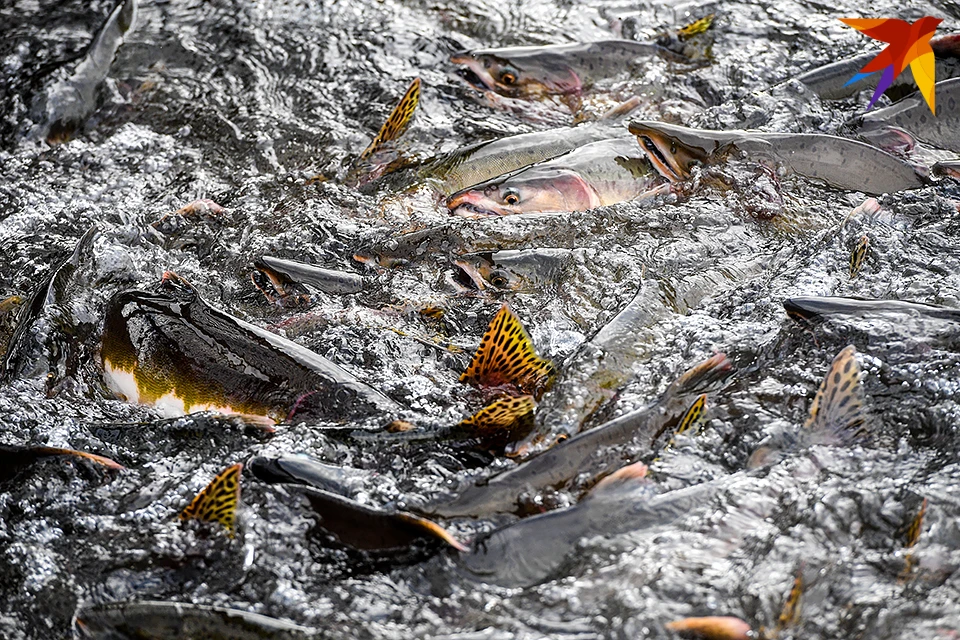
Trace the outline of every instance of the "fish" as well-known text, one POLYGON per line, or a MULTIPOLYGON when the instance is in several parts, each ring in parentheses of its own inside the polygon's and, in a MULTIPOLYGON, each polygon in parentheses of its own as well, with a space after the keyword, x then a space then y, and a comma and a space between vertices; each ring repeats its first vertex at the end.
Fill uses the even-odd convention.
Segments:
MULTIPOLYGON (((523 519, 494 530, 476 540, 470 552, 460 554, 459 563, 470 576, 483 581, 507 587, 528 587, 565 574, 564 569, 572 559, 582 539, 599 536, 610 537, 630 532, 668 526, 706 504, 722 490, 724 480, 715 480, 661 493, 646 477, 646 467, 641 463, 632 463, 605 478, 574 506, 523 519)), ((812 403, 809 417, 801 429, 795 450, 816 445, 846 445, 862 440, 868 432, 869 424, 855 348, 850 344, 833 359, 812 403)), ((791 596, 785 624, 792 624, 797 615, 796 597, 791 596)), ((795 591, 802 591, 802 581, 795 591)), ((547 455, 561 449, 553 448, 547 455)))
POLYGON ((585 470, 586 466, 596 459, 597 453, 633 441, 640 442, 644 451, 652 452, 659 437, 668 431, 669 426, 678 422, 685 413, 692 397, 713 390, 733 373, 731 362, 721 353, 694 365, 673 382, 658 399, 646 406, 609 421, 593 429, 581 433, 514 467, 492 477, 463 483, 452 495, 439 497, 416 507, 417 511, 430 515, 445 517, 472 516, 478 517, 517 511, 519 496, 525 492, 534 493, 550 488, 563 486, 585 470))
POLYGON ((31 129, 27 137, 46 140, 50 144, 66 143, 84 126, 88 118, 97 109, 97 90, 106 78, 118 50, 135 26, 138 12, 138 0, 123 0, 110 14, 89 46, 84 56, 68 77, 52 84, 34 107, 39 113, 40 122, 31 129))
MULTIPOLYGON (((875 52, 869 52, 827 64, 797 76, 795 80, 803 84, 824 100, 839 100, 851 97, 865 89, 874 89, 880 79, 880 74, 873 74, 858 82, 850 83, 851 79, 876 56, 875 52)), ((929 39, 929 44, 934 53, 936 64, 935 72, 936 77, 947 78, 960 76, 960 34, 947 34, 929 39)), ((917 90, 911 74, 904 73, 896 78, 887 93, 896 96, 902 96, 917 90)))
POLYGON ((329 294, 345 294, 356 293, 362 290, 364 286, 363 277, 359 274, 322 268, 308 263, 264 255, 254 261, 256 271, 251 276, 255 286, 265 295, 269 301, 277 303, 284 307, 296 307, 310 304, 310 295, 302 285, 307 285, 329 294))
POLYGON ((557 248, 541 248, 522 250, 505 250, 494 252, 480 252, 462 255, 451 260, 478 290, 482 291, 487 289, 534 292, 558 285, 564 279, 564 275, 584 250, 576 250, 557 248))
POLYGON ((689 617, 667 623, 665 627, 672 631, 676 631, 681 637, 690 638, 698 638, 702 640, 748 640, 755 637, 749 624, 739 618, 726 616, 708 616, 706 617, 689 617))
POLYGON ((889 153, 863 142, 824 134, 772 133, 749 131, 722 131, 700 130, 654 121, 632 121, 627 128, 636 136, 654 167, 669 181, 685 181, 694 166, 721 162, 735 149, 752 159, 773 163, 807 178, 819 180, 837 189, 857 191, 875 195, 922 187, 923 181, 912 166, 889 153))
POLYGON ((447 199, 446 205, 451 212, 464 216, 509 215, 527 213, 587 210, 662 193, 656 189, 663 181, 653 169, 634 140, 620 137, 588 143, 563 155, 455 193, 447 199))
POLYGON ((615 136, 623 129, 615 123, 601 122, 514 135, 476 143, 425 162, 418 172, 417 177, 443 195, 448 196, 465 189, 534 164, 560 156, 586 144, 615 136))
POLYGON ((905 131, 911 137, 938 148, 960 153, 960 77, 936 83, 934 90, 939 102, 939 107, 936 115, 932 114, 922 95, 918 92, 904 98, 889 107, 869 111, 853 121, 853 125, 860 125, 860 136, 866 136, 869 141, 882 143, 885 133, 893 135, 895 139, 905 131))
POLYGON ((929 304, 898 300, 883 300, 833 296, 812 297, 796 297, 785 299, 782 304, 789 316, 803 322, 822 320, 832 317, 846 317, 850 318, 874 316, 879 315, 925 317, 960 323, 960 310, 929 304))
POLYGON ((645 279, 635 297, 617 315, 571 355, 563 366, 555 387, 541 402, 535 415, 535 428, 524 440, 509 445, 506 450, 508 456, 523 458, 531 456, 579 433, 588 419, 620 390, 632 376, 634 364, 648 353, 653 337, 651 327, 668 313, 659 296, 659 288, 653 279, 645 279))
POLYGON ((371 476, 371 473, 358 469, 322 463, 306 455, 286 455, 273 458, 254 456, 245 463, 245 468, 261 481, 272 484, 282 483, 293 484, 303 484, 334 493, 345 495, 361 486, 363 480, 371 476))
POLYGON ((109 458, 92 453, 62 448, 42 446, 28 446, 0 444, 0 486, 16 478, 19 474, 39 460, 52 457, 63 457, 67 459, 73 458, 90 461, 106 469, 123 470, 123 466, 109 458))
POLYGON ((73 618, 74 637, 90 640, 117 640, 121 638, 138 638, 156 640, 187 640, 191 639, 218 640, 303 640, 324 637, 320 630, 302 626, 287 621, 237 609, 178 602, 152 601, 133 601, 82 605, 77 608, 73 618))
POLYGON ((399 405, 327 359, 287 339, 236 318, 208 304, 188 282, 168 271, 155 291, 129 290, 116 293, 107 304, 100 355, 105 385, 125 401, 153 406, 168 418, 199 411, 212 411, 270 424, 286 420, 326 419, 339 422, 369 419, 386 423, 400 410, 399 405))
POLYGON ((228 467, 219 473, 202 491, 197 494, 186 508, 179 514, 179 521, 196 520, 203 522, 215 522, 221 524, 227 531, 230 538, 234 538, 236 513, 240 497, 240 477, 243 467, 241 462, 228 467))
POLYGON ((934 164, 931 171, 936 175, 946 177, 950 177, 956 180, 960 180, 960 159, 956 160, 952 160, 940 161, 934 164))
POLYGON ((337 494, 305 485, 280 485, 287 491, 301 497, 304 505, 318 517, 315 533, 353 550, 378 554, 401 552, 418 543, 439 543, 462 553, 468 549, 450 533, 435 522, 405 511, 375 507, 361 504, 337 494))
POLYGON ((907 551, 904 556, 904 566, 898 577, 899 583, 905 583, 911 579, 918 565, 918 561, 914 553, 913 548, 919 541, 922 531, 924 518, 927 510, 928 502, 927 498, 924 498, 916 514, 910 523, 907 529, 904 547, 907 551))
POLYGON ((647 43, 628 40, 607 40, 598 42, 482 49, 462 52, 452 56, 450 61, 466 69, 465 78, 472 87, 513 99, 536 100, 549 96, 568 97, 572 112, 579 108, 579 99, 583 92, 590 89, 597 80, 618 75, 639 59, 657 57, 672 61, 686 62, 687 58, 655 43, 647 43))
POLYGON ((851 253, 849 264, 849 276, 851 280, 857 277, 861 270, 869 248, 869 236, 863 235, 858 241, 851 253))

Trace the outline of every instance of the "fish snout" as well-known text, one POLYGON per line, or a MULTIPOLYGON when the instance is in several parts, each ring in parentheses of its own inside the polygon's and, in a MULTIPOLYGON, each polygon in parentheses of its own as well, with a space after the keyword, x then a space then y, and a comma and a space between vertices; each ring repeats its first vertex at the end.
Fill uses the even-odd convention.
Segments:
POLYGON ((447 198, 446 203, 447 208, 454 214, 466 217, 478 217, 500 215, 505 215, 501 212, 496 210, 489 209, 491 202, 489 197, 479 190, 470 188, 454 194, 447 198))

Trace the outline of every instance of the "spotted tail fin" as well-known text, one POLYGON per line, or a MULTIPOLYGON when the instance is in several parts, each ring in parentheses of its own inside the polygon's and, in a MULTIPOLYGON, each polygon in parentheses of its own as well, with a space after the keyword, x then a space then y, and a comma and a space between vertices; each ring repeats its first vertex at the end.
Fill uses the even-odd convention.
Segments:
POLYGON ((857 244, 851 253, 849 265, 849 276, 851 280, 857 277, 860 272, 869 247, 869 236, 863 235, 859 240, 857 244))
POLYGON ((810 410, 810 415, 804 426, 808 433, 834 435, 845 442, 854 442, 867 434, 864 396, 860 379, 860 368, 856 358, 856 349, 851 345, 843 349, 834 359, 815 397, 810 410))
POLYGON ((360 161, 366 161, 385 144, 398 138, 409 126, 419 102, 421 83, 420 78, 415 78, 404 95, 396 106, 371 143, 360 155, 360 161))
POLYGON ((531 395, 515 397, 501 397, 460 423, 460 427, 476 437, 487 446, 498 448, 524 437, 533 430, 533 413, 536 403, 531 395))
POLYGON ((682 434, 691 429, 698 433, 704 421, 706 408, 706 394, 701 394, 687 410, 681 418, 675 434, 682 434))
POLYGON ((551 361, 540 357, 535 353, 531 339, 516 316, 504 305, 492 320, 482 339, 479 347, 467 369, 460 377, 461 382, 486 387, 507 384, 515 385, 522 393, 531 394, 536 400, 551 386, 556 375, 556 369, 551 361))
POLYGON ((240 496, 240 475, 243 467, 242 463, 237 463, 220 472, 192 501, 180 514, 180 520, 195 519, 206 522, 218 522, 226 528, 231 538, 234 536, 234 531, 236 512, 240 496))

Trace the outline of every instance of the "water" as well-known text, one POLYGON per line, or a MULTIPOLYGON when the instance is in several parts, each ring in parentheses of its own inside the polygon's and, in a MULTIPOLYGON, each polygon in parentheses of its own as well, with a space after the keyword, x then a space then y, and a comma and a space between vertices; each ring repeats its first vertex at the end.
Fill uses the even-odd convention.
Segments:
MULTIPOLYGON (((569 113, 524 118, 474 102, 445 60, 459 48, 599 39, 614 33, 644 39, 716 11, 712 63, 680 73, 658 63, 625 86, 651 97, 642 113, 701 126, 832 132, 863 109, 867 99, 827 104, 791 85, 768 88, 814 66, 864 50, 865 40, 835 18, 853 16, 946 17, 941 33, 958 29, 956 3, 845 3, 841 10, 806 2, 652 4, 541 2, 165 2, 145 3, 99 94, 99 104, 73 141, 53 148, 27 139, 42 91, 69 71, 113 6, 108 3, 12 3, 0 9, 6 32, 0 47, 0 236, 4 250, 0 295, 29 295, 94 224, 98 230, 54 304, 36 323, 22 372, 0 389, 1 442, 67 446, 111 456, 129 469, 113 477, 53 459, 39 464, 0 492, 0 637, 67 638, 77 604, 136 598, 188 600, 266 613, 350 638, 669 637, 663 624, 686 615, 732 615, 771 629, 799 569, 807 582, 801 618, 783 637, 948 638, 957 634, 960 553, 957 383, 960 361, 950 325, 944 338, 923 323, 831 322, 811 332, 788 320, 779 301, 795 294, 889 297, 960 307, 957 187, 944 184, 880 199, 880 213, 843 219, 864 197, 762 174, 743 162, 729 168, 736 188, 720 189, 704 174, 701 189, 676 202, 514 220, 457 222, 462 240, 436 243, 401 268, 365 270, 368 286, 359 295, 315 295, 316 306, 301 313, 270 306, 250 282, 253 261, 264 253, 360 273, 352 254, 393 234, 449 223, 446 212, 428 191, 360 193, 339 183, 414 76, 424 82, 420 112, 404 139, 406 152, 423 157, 491 137, 534 130, 569 113), (121 288, 153 285, 165 269, 182 274, 216 305, 255 324, 273 328, 330 358, 435 424, 451 424, 478 408, 478 399, 457 385, 468 355, 430 347, 388 329, 472 348, 501 301, 510 302, 542 353, 560 362, 630 301, 643 278, 656 278, 666 310, 632 379, 604 414, 615 416, 652 400, 682 369, 720 349, 729 354, 740 371, 734 383, 710 401, 708 428, 651 464, 653 480, 666 489, 718 478, 721 495, 672 525, 612 538, 586 538, 559 576, 531 589, 503 589, 474 580, 446 553, 415 564, 369 570, 305 537, 312 521, 288 495, 246 478, 236 540, 176 522, 176 514, 218 470, 252 456, 306 451, 324 461, 377 471, 353 497, 374 505, 423 498, 452 486, 479 464, 439 444, 412 446, 343 442, 305 425, 282 427, 270 438, 214 418, 160 421, 152 411, 113 400, 101 383, 97 352, 104 305, 121 288), (816 448, 791 455, 764 474, 743 472, 748 455, 770 435, 799 428, 830 358, 851 341, 862 354, 874 437, 868 446, 816 448), (535 247, 585 247, 597 262, 570 270, 556 288, 481 295, 456 288, 450 257, 468 251, 535 247), (914 578, 902 584, 903 531, 925 497, 929 501, 914 578), (197 198, 211 198, 227 211, 164 226, 151 224, 197 198), (857 279, 847 277, 849 252, 864 233, 871 250, 857 279), (440 319, 418 313, 429 306, 445 310, 440 319)), ((445 523, 463 540, 511 518, 462 520, 445 523)))

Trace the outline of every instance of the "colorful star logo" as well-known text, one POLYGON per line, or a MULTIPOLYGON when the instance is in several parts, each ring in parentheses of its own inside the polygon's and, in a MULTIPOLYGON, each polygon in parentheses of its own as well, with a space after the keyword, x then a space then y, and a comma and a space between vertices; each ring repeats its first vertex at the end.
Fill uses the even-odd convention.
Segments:
POLYGON ((882 93, 883 93, 909 64, 915 81, 931 111, 935 115, 935 63, 934 54, 929 41, 942 19, 926 16, 911 24, 903 20, 890 18, 870 19, 841 19, 841 21, 870 37, 889 44, 854 76, 846 84, 854 83, 878 71, 883 71, 876 90, 867 108, 872 107, 882 93))

